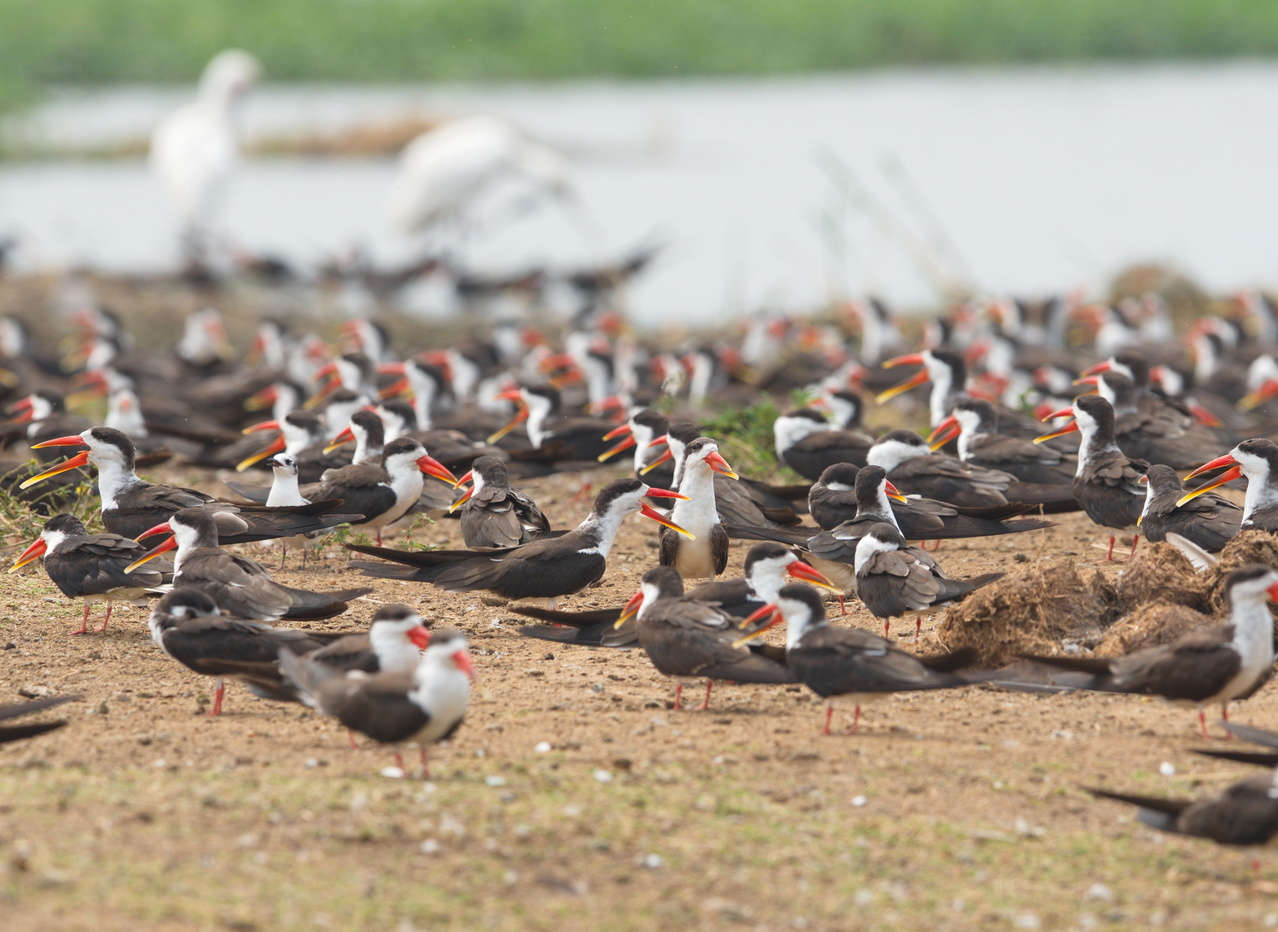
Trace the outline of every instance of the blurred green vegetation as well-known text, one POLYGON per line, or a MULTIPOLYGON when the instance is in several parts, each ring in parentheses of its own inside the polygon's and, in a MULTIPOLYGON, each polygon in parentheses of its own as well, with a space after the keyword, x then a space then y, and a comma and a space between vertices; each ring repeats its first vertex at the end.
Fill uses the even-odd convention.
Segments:
POLYGON ((1268 0, 793 0, 449 0, 0 0, 0 98, 12 102, 49 84, 192 80, 214 51, 236 44, 259 55, 273 80, 414 81, 433 79, 531 79, 587 76, 674 77, 698 74, 761 74, 926 63, 987 63, 1166 57, 1170 58, 1266 55, 1278 51, 1278 4, 1268 0))

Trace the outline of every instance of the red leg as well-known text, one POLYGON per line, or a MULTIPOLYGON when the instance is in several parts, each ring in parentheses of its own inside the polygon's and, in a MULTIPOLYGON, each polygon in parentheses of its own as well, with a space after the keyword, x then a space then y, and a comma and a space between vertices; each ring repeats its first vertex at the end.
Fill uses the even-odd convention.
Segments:
POLYGON ((937 539, 935 543, 934 552, 938 552, 941 548, 942 544, 942 539, 937 539))
POLYGON ((914 639, 917 643, 921 633, 921 625, 922 621, 921 616, 916 616, 916 629, 914 639))
POLYGON ((282 571, 285 568, 287 556, 287 544, 281 544, 281 561, 278 570, 282 571))
POLYGON ((395 766, 404 772, 404 761, 401 752, 397 750, 394 753, 395 766))
POLYGON ((1200 723, 1201 736, 1205 739, 1209 737, 1205 721, 1205 712, 1200 708, 1198 714, 1199 723, 1200 723))
POLYGON ((107 628, 111 615, 114 603, 108 602, 107 608, 102 625, 95 629, 99 633, 104 632, 107 628))
POLYGON ((1260 860, 1257 858, 1253 858, 1250 863, 1255 879, 1259 879, 1260 875, 1260 860))
POLYGON ((861 714, 861 709, 858 703, 854 710, 854 717, 853 722, 847 733, 850 734, 856 734, 858 730, 859 721, 861 714))
MULTIPOLYGON (((1229 719, 1228 714, 1228 703, 1222 703, 1221 708, 1221 714, 1222 722, 1228 723, 1229 719)), ((1225 740, 1229 740, 1233 738, 1233 733, 1226 729, 1224 735, 1225 740)))
POLYGON ((1112 534, 1109 539, 1109 544, 1106 561, 1113 562, 1113 552, 1116 540, 1112 534))
POLYGON ((845 597, 842 593, 838 597, 839 602, 841 611, 841 616, 846 616, 848 613, 845 603, 845 597))
POLYGON ((382 539, 381 530, 379 529, 376 533, 376 545, 380 547, 382 546, 382 539))
POLYGON ((419 748, 419 757, 422 770, 422 779, 429 779, 429 766, 427 749, 424 747, 419 748))
POLYGON ((222 712, 222 707, 225 690, 225 684, 223 678, 218 678, 216 682, 213 705, 212 709, 207 713, 210 717, 219 716, 222 712))
POLYGON ((348 728, 347 730, 349 746, 352 750, 358 749, 359 745, 356 740, 353 730, 348 728))
POLYGON ((884 624, 883 635, 885 638, 889 636, 890 632, 890 621, 885 618, 884 624))
POLYGON ((72 635, 80 635, 88 633, 89 603, 86 601, 82 618, 82 623, 80 628, 71 632, 72 635))
POLYGON ((824 727, 821 733, 823 735, 830 735, 830 727, 833 711, 833 704, 828 702, 827 707, 824 727))
POLYGON ((1134 554, 1140 539, 1140 535, 1133 535, 1133 541, 1129 555, 1129 562, 1134 556, 1134 554))
POLYGON ((700 711, 704 711, 708 710, 713 680, 707 679, 705 697, 701 705, 698 710, 700 711))
POLYGON ((673 710, 682 710, 681 697, 683 687, 683 683, 677 683, 673 707, 673 710))

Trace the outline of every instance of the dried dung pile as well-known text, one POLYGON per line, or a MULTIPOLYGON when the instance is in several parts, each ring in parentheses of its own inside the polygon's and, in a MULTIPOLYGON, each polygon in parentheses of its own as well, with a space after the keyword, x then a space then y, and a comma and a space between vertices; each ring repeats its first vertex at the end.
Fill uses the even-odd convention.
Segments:
POLYGON ((1093 655, 1100 657, 1115 657, 1137 650, 1171 643, 1192 631, 1219 624, 1215 618, 1184 605, 1156 602, 1139 607, 1110 626, 1102 642, 1094 648, 1093 655))
POLYGON ((1197 572, 1185 557, 1171 544, 1159 542, 1140 548, 1120 573, 1116 586, 1121 613, 1128 613, 1156 602, 1183 605, 1200 612, 1209 612, 1212 579, 1210 574, 1197 572))
POLYGON ((1057 653, 1063 640, 1070 638, 1088 647, 1100 641, 1106 628, 1120 613, 1115 589, 1098 570, 1085 580, 1072 561, 1056 561, 1015 572, 981 589, 948 610, 935 635, 945 649, 971 648, 978 653, 980 664, 1003 665, 1021 654, 1057 653))
POLYGON ((1219 555, 1221 561, 1203 576, 1207 579, 1210 597, 1209 604, 1210 611, 1219 616, 1228 611, 1222 580, 1229 572, 1249 564, 1260 564, 1278 568, 1278 536, 1259 530, 1249 530, 1242 532, 1227 544, 1219 555))

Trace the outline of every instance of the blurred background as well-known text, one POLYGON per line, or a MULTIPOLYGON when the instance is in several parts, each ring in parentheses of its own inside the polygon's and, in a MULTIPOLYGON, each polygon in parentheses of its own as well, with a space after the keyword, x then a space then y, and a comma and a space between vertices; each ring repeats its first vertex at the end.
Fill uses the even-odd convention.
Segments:
MULTIPOLYGON (((342 263, 404 268, 430 254, 483 276, 516 276, 527 268, 597 266, 651 253, 657 257, 628 298, 638 320, 709 320, 766 306, 807 306, 869 292, 910 308, 974 292, 1033 294, 1099 287, 1132 262, 1177 266, 1211 291, 1268 282, 1274 257, 1267 229, 1278 211, 1269 168, 1278 133, 1271 111, 1278 96, 1278 3, 1242 0, 857 0, 650 0, 641 4, 603 0, 223 0, 213 4, 157 0, 0 1, 0 234, 11 270, 87 266, 136 274, 267 257, 302 272, 342 263), (249 53, 216 74, 205 66, 230 47, 249 53)), ((425 273, 404 300, 423 313, 448 311, 450 288, 433 289, 425 273)))

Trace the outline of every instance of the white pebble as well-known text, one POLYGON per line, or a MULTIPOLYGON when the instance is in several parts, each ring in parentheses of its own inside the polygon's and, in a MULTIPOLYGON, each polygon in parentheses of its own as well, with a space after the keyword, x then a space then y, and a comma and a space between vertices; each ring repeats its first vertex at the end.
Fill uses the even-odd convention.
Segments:
POLYGON ((596 769, 593 773, 595 780, 600 783, 608 783, 612 781, 613 775, 609 771, 602 769, 596 769))
POLYGON ((862 807, 866 805, 867 801, 867 797, 863 795, 856 795, 851 800, 851 805, 855 807, 862 807))
POLYGON ((654 853, 649 853, 643 859, 643 867, 650 869, 659 869, 663 864, 663 859, 658 855, 654 853))
POLYGON ((1090 900, 1098 900, 1109 901, 1113 899, 1113 891, 1103 883, 1097 882, 1091 885, 1086 892, 1085 897, 1090 900))
POLYGON ((535 746, 534 751, 537 753, 546 753, 550 751, 552 747, 550 743, 546 741, 541 741, 535 746))
POLYGON ((424 854, 436 854, 441 850, 441 846, 437 840, 431 838, 423 841, 418 849, 424 854))
POLYGON ((1164 761, 1159 766, 1159 771, 1163 776, 1168 777, 1174 776, 1176 772, 1174 765, 1168 761, 1164 761))
POLYGON ((393 779, 400 779, 404 778, 405 774, 404 770, 395 766, 389 766, 384 768, 379 772, 382 777, 393 779))
POLYGON ((486 784, 491 787, 502 787, 506 785, 506 781, 505 778, 499 775, 490 775, 485 778, 486 784))

